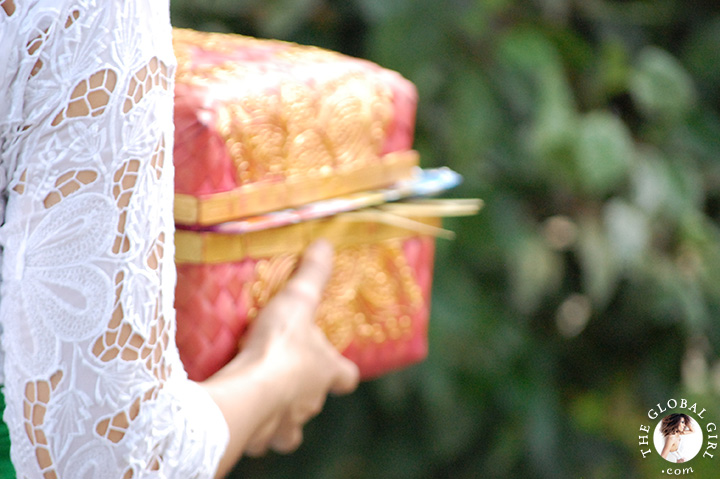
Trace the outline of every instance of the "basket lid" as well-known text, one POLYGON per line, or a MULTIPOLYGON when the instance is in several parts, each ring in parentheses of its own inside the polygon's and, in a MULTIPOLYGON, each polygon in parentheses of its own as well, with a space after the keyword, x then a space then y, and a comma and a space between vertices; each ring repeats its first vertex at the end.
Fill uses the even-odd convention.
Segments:
POLYGON ((209 225, 359 191, 386 186, 411 175, 418 162, 418 154, 412 150, 417 94, 415 87, 400 75, 370 62, 323 49, 273 40, 264 40, 232 34, 208 33, 174 29, 174 47, 178 62, 175 91, 175 215, 177 224, 209 225))
POLYGON ((328 217, 342 213, 399 201, 407 198, 432 196, 454 187, 461 183, 462 177, 456 172, 446 167, 432 169, 425 169, 415 168, 412 177, 399 181, 388 187, 349 194, 334 198, 307 203, 298 207, 285 209, 228 222, 204 226, 191 226, 177 225, 178 230, 188 230, 230 234, 241 234, 270 229, 328 217))

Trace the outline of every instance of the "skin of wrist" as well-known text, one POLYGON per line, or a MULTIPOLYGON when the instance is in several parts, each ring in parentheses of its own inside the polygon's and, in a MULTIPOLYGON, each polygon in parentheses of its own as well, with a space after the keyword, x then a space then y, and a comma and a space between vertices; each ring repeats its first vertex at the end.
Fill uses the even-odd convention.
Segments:
MULTIPOLYGON (((280 361, 268 351, 258 351, 253 349, 245 351, 239 354, 228 364, 214 375, 203 382, 203 386, 207 388, 213 398, 217 401, 226 401, 230 405, 237 404, 239 398, 256 403, 258 413, 265 411, 270 414, 277 410, 282 409, 290 402, 291 392, 289 386, 291 384, 292 366, 284 361, 280 361)), ((263 414, 253 414, 258 419, 263 414)))
POLYGON ((236 358, 210 378, 200 383, 219 407, 228 426, 230 438, 225 454, 219 466, 217 477, 224 477, 243 454, 251 438, 269 423, 276 421, 290 402, 291 391, 286 387, 285 375, 281 375, 277 364, 262 356, 240 354, 236 358))

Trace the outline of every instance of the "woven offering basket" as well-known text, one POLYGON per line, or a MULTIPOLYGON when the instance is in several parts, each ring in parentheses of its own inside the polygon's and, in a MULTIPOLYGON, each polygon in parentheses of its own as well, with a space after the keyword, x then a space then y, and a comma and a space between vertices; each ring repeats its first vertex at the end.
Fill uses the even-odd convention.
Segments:
POLYGON ((234 35, 175 30, 174 43, 177 59, 174 160, 176 169, 175 196, 177 287, 176 294, 177 340, 180 356, 191 379, 204 380, 237 355, 243 335, 255 317, 287 280, 305 247, 315 239, 324 237, 335 245, 334 271, 317 313, 317 323, 340 352, 358 364, 364 380, 418 362, 427 355, 427 332, 435 237, 448 234, 440 228, 440 216, 477 210, 477 204, 446 208, 440 205, 393 203, 404 198, 437 193, 459 183, 459 175, 448 170, 419 170, 417 153, 411 149, 417 98, 414 86, 398 74, 363 60, 312 47, 234 35))

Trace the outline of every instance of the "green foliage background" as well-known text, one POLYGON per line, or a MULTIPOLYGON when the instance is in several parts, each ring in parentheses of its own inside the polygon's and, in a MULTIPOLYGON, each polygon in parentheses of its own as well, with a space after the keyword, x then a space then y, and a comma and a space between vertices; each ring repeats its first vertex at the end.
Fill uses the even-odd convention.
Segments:
MULTIPOLYGON (((297 41, 360 56, 402 73, 417 85, 420 96, 416 144, 425 166, 447 165, 463 174, 465 181, 451 196, 484 198, 486 207, 479 216, 446 222, 459 239, 439 243, 431 325, 431 353, 426 363, 363 385, 354 396, 330 399, 324 412, 307 426, 305 443, 295 455, 242 461, 232 477, 355 478, 392 479, 548 477, 616 478, 658 477, 666 463, 656 455, 643 460, 638 443, 639 425, 656 425, 646 417, 649 409, 672 398, 684 398, 710 410, 705 417, 720 422, 720 325, 717 320, 720 309, 720 5, 713 1, 685 0, 172 0, 174 25, 297 41)), ((689 462, 695 477, 717 477, 719 458, 689 462)))

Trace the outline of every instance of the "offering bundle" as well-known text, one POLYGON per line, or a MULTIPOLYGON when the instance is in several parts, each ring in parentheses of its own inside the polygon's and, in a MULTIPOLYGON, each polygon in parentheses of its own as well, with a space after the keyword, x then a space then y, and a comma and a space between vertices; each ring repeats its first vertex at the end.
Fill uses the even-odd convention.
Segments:
POLYGON ((178 349, 191 379, 201 380, 213 374, 237 353, 242 335, 257 314, 291 274, 303 249, 316 238, 325 238, 334 244, 336 253, 333 274, 318 311, 317 322, 338 349, 358 364, 365 379, 420 361, 427 353, 427 330, 435 237, 451 234, 439 227, 442 216, 474 213, 478 202, 421 199, 456 185, 461 177, 448 169, 421 170, 412 147, 417 94, 414 86, 400 75, 369 62, 313 47, 227 34, 205 33, 177 29, 173 37, 177 57, 174 160, 176 169, 175 198, 177 285, 176 297, 178 349))

